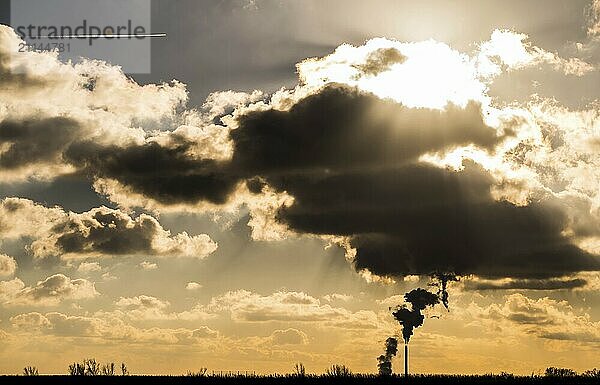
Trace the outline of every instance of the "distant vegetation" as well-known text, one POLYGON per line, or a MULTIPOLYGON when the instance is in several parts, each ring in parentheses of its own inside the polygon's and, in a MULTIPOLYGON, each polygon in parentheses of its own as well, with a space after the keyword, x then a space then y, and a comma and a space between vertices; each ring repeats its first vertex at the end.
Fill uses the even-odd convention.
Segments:
MULTIPOLYGON (((115 362, 112 362, 102 365, 99 362, 92 358, 93 359, 85 359, 80 363, 75 362, 68 366, 68 374, 72 376, 97 376, 101 375, 106 376, 114 376, 117 374, 115 362)), ((125 376, 129 374, 127 367, 125 363, 121 363, 121 370, 120 375, 125 376)))
POLYGON ((188 377, 205 377, 207 374, 208 369, 204 367, 205 368, 202 368, 198 371, 194 372, 192 371, 188 371, 187 374, 188 377))
MULTIPOLYGON (((387 375, 355 374, 345 365, 335 364, 328 367, 323 375, 307 374, 305 367, 302 363, 295 364, 291 373, 262 376, 246 372, 210 372, 205 366, 195 371, 188 371, 186 375, 180 376, 130 376, 126 364, 122 363, 120 367, 113 362, 101 364, 94 358, 72 363, 68 367, 68 376, 39 377, 40 383, 69 384, 106 384, 106 376, 113 376, 110 384, 130 384, 139 383, 144 385, 193 384, 234 384, 238 383, 253 384, 338 384, 437 384, 514 384, 568 384, 572 383, 595 384, 600 384, 600 370, 596 369, 589 370, 578 374, 573 369, 552 367, 547 368, 543 375, 519 376, 504 372, 497 375, 468 376, 460 375, 451 376, 447 375, 412 375, 407 378, 398 374, 387 375), (80 381, 75 377, 86 377, 80 381)), ((13 383, 31 384, 37 382, 30 376, 39 376, 38 368, 34 366, 26 366, 22 372, 22 376, 10 378, 13 383)))
POLYGON ((302 378, 306 377, 306 371, 305 366, 301 363, 297 363, 296 365, 295 363, 293 375, 296 377, 302 378))
POLYGON ((344 365, 339 365, 335 364, 326 370, 326 376, 331 377, 348 377, 352 376, 352 372, 349 368, 344 365))
POLYGON ((26 376, 38 376, 39 374, 38 370, 36 367, 32 366, 28 366, 23 369, 23 375, 26 376))

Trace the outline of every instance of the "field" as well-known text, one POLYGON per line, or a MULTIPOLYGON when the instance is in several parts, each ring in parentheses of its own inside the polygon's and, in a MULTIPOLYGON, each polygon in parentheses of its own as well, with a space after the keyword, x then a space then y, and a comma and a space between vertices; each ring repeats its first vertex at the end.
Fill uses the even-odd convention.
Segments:
POLYGON ((374 385, 384 384, 504 384, 600 384, 600 378, 577 376, 560 377, 532 376, 523 377, 507 375, 495 376, 443 376, 423 375, 411 376, 407 378, 398 375, 383 377, 371 375, 333 376, 239 376, 235 375, 221 376, 213 376, 206 376, 6 376, 0 377, 0 384, 130 384, 158 385, 217 384, 258 384, 263 385, 286 384, 370 384, 374 385))

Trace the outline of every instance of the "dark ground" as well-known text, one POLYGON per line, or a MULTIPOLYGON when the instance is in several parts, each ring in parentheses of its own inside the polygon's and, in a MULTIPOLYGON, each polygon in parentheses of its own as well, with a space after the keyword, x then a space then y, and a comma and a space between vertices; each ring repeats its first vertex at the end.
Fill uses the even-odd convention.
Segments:
POLYGON ((338 384, 383 384, 492 384, 600 384, 600 378, 582 377, 543 377, 483 376, 413 376, 406 378, 399 376, 386 377, 372 376, 330 377, 324 376, 320 377, 310 376, 303 378, 289 376, 271 377, 216 377, 209 376, 203 377, 125 376, 98 376, 94 377, 58 376, 0 376, 0 385, 11 384, 98 384, 106 385, 117 384, 167 385, 172 384, 180 385, 195 384, 219 385, 238 384, 254 384, 261 385, 284 384, 317 384, 321 385, 338 384))

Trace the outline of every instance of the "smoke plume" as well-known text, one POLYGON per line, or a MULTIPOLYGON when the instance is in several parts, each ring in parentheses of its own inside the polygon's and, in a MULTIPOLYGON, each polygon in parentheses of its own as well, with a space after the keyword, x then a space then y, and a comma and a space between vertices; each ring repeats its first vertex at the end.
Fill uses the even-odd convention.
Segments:
POLYGON ((405 305, 398 307, 392 314, 397 321, 402 325, 402 331, 404 342, 408 344, 415 328, 422 326, 424 322, 424 316, 421 312, 429 306, 433 307, 440 302, 440 297, 436 294, 430 292, 424 289, 418 288, 405 294, 405 301, 411 304, 410 309, 405 305))
POLYGON ((437 295, 444 306, 449 312, 449 295, 447 290, 447 286, 449 282, 455 282, 459 281, 459 277, 453 273, 433 273, 432 278, 436 281, 432 285, 438 287, 437 295))
POLYGON ((391 337, 386 340, 386 349, 385 354, 378 357, 378 369, 380 375, 392 375, 392 359, 396 356, 398 349, 398 339, 391 337))

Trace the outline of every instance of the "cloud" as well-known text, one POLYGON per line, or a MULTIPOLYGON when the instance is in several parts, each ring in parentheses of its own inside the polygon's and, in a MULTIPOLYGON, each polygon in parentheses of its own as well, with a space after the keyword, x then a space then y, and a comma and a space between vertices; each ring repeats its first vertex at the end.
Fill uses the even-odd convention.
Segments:
POLYGON ((328 304, 321 304, 319 300, 304 293, 279 291, 267 296, 264 296, 243 290, 229 292, 218 297, 213 298, 206 308, 214 312, 229 312, 233 321, 238 322, 316 322, 325 326, 349 329, 374 329, 378 327, 379 321, 375 313, 368 311, 351 312, 343 308, 335 308, 328 304))
POLYGON ((0 276, 13 276, 17 268, 17 264, 14 258, 4 254, 0 254, 0 276))
POLYGON ((13 327, 20 329, 32 331, 47 328, 51 325, 50 321, 46 317, 40 313, 36 312, 32 312, 30 313, 21 314, 11 317, 10 321, 13 327))
POLYGON ((219 336, 219 332, 212 329, 206 326, 202 326, 197 329, 194 330, 192 336, 195 338, 215 338, 219 336))
POLYGON ((160 300, 158 298, 142 295, 140 296, 127 298, 122 296, 116 303, 116 306, 128 314, 127 315, 137 320, 158 320, 168 318, 170 316, 163 311, 170 306, 169 302, 160 300))
POLYGON ((82 262, 79 266, 77 270, 79 272, 87 274, 94 272, 98 272, 102 270, 102 268, 98 262, 82 262))
MULTIPOLYGON (((553 195, 551 186, 536 178, 536 171, 528 167, 534 156, 523 158, 521 153, 539 145, 540 128, 528 111, 500 110, 490 105, 484 89, 460 99, 446 97, 431 110, 405 106, 431 106, 425 103, 407 103, 401 94, 396 97, 383 93, 399 82, 363 83, 353 80, 358 75, 352 70, 374 50, 391 43, 380 39, 359 47, 343 46, 326 58, 308 60, 299 65, 300 77, 306 87, 316 87, 305 95, 291 101, 286 108, 259 109, 238 116, 238 127, 231 132, 234 148, 232 163, 249 175, 255 174, 276 191, 291 195, 294 201, 277 211, 277 219, 296 232, 349 238, 356 267, 380 275, 425 275, 437 270, 453 270, 463 274, 518 277, 557 276, 579 271, 596 270, 600 267, 597 252, 581 246, 576 231, 578 218, 564 195, 553 195), (431 153, 459 155, 456 167, 426 161, 431 153), (404 105, 396 104, 356 90, 347 85, 402 101, 404 105), (330 84, 336 81, 344 82, 345 86, 330 84), (525 238, 523 233, 536 234, 525 238)), ((559 59, 524 42, 525 36, 498 30, 480 52, 484 58, 498 57, 507 67, 515 69, 559 59), (506 49, 517 44, 521 50, 506 49), (518 57, 506 56, 514 50, 518 57)), ((404 46, 397 48, 409 58, 391 72, 405 75, 412 56, 426 56, 425 52, 446 52, 448 60, 468 72, 482 58, 468 58, 434 44, 418 46, 423 52, 410 54, 404 46)), ((422 91, 417 84, 406 88, 412 92, 422 91)), ((469 74, 475 83, 484 74, 469 74)), ((449 78, 452 68, 439 70, 449 78)), ((433 89, 425 94, 446 95, 433 89)), ((589 224, 598 223, 598 217, 590 217, 589 224)), ((432 74, 421 66, 422 76, 432 74)), ((571 157, 560 162, 574 164, 571 157)), ((539 168, 551 163, 544 159, 539 168)))
POLYGON ((21 121, 6 119, 0 123, 0 144, 5 144, 4 148, 0 155, 0 169, 11 171, 20 171, 24 168, 44 164, 62 164, 61 155, 81 132, 78 122, 72 119, 60 117, 51 117, 49 118, 33 118, 21 121))
POLYGON ((5 212, 5 216, 0 218, 0 233, 7 237, 29 236, 35 239, 29 248, 36 257, 59 256, 66 257, 132 255, 180 256, 184 257, 203 258, 215 251, 218 246, 206 235, 191 236, 184 232, 174 235, 162 227, 158 221, 149 215, 142 214, 134 218, 119 210, 115 210, 104 207, 96 208, 84 213, 66 212, 59 208, 47 208, 24 199, 16 198, 6 198, 0 202, 0 212, 5 212))
MULTIPOLYGON (((569 231, 573 224, 568 205, 561 198, 540 189, 535 196, 516 201, 509 196, 511 186, 524 182, 509 178, 512 165, 507 161, 509 152, 529 129, 527 117, 495 112, 493 116, 483 90, 480 97, 471 94, 458 105, 448 104, 454 99, 445 99, 443 106, 412 108, 346 85, 327 84, 320 88, 311 88, 309 79, 304 79, 306 87, 289 95, 293 99, 283 102, 284 93, 274 96, 269 107, 262 102, 234 113, 235 128, 229 127, 232 150, 231 159, 214 159, 193 155, 194 140, 190 136, 169 134, 164 138, 126 147, 83 142, 71 146, 64 156, 78 168, 84 168, 102 180, 112 180, 136 193, 165 205, 194 204, 204 201, 216 205, 229 202, 243 181, 261 181, 262 185, 249 184, 250 190, 264 195, 265 186, 293 198, 271 212, 279 223, 298 233, 345 237, 356 251, 353 261, 358 269, 385 276, 426 275, 436 270, 452 270, 462 274, 477 274, 490 277, 560 276, 579 271, 598 270, 600 263, 594 253, 581 249, 569 231), (445 154, 472 147, 485 159, 496 157, 506 163, 506 169, 490 169, 472 159, 463 159, 456 171, 424 160, 429 154, 445 154)), ((299 66, 301 75, 342 66, 352 68, 369 58, 368 52, 381 48, 382 41, 360 48, 360 58, 351 58, 356 49, 347 47, 322 60, 316 59, 299 66), (340 60, 345 54, 353 60, 340 60)), ((503 56, 498 40, 507 36, 500 34, 487 45, 485 56, 503 56)), ((457 55, 456 65, 470 66, 471 59, 457 55)), ((517 68, 526 62, 504 57, 508 65, 517 68)), ((402 72, 411 59, 411 52, 397 70, 402 72)), ((441 49, 438 45, 422 45, 420 50, 441 49)), ((412 57, 425 54, 416 50, 412 57)), ((398 48, 404 54, 407 47, 398 48)))
POLYGON ((364 64, 357 64, 356 68, 361 71, 365 75, 377 75, 391 69, 393 65, 401 64, 408 59, 396 48, 381 48, 369 53, 364 64))
POLYGON ((345 302, 349 302, 353 300, 353 296, 345 294, 334 293, 332 294, 328 294, 322 297, 322 299, 328 302, 333 302, 338 301, 345 302))
POLYGON ((476 317, 494 322, 496 326, 506 330, 517 328, 522 332, 544 339, 577 341, 587 343, 596 343, 600 341, 600 322, 594 322, 588 314, 577 314, 574 308, 565 301, 559 301, 546 297, 538 299, 532 299, 521 294, 512 294, 505 297, 505 304, 493 304, 487 307, 480 307, 472 303, 468 311, 476 317))
POLYGON ((330 83, 343 83, 373 93, 379 97, 392 99, 408 107, 425 107, 443 109, 448 103, 463 106, 474 100, 486 105, 492 101, 487 94, 488 85, 503 72, 543 66, 568 75, 582 76, 594 70, 594 66, 578 58, 565 58, 536 46, 530 42, 527 35, 507 30, 493 30, 490 39, 479 44, 478 49, 470 55, 459 52, 443 42, 432 40, 417 42, 403 42, 382 38, 369 40, 364 45, 356 47, 345 43, 328 56, 304 60, 297 66, 301 84, 317 88, 330 83), (379 64, 381 71, 363 71, 375 63, 375 68, 383 52, 397 60, 389 60, 389 65, 379 64))
POLYGON ((192 143, 186 140, 173 147, 166 147, 156 143, 150 143, 126 147, 106 146, 93 142, 83 142, 72 145, 64 154, 69 163, 99 178, 115 180, 126 186, 163 204, 193 203, 203 200, 220 204, 225 203, 228 195, 233 192, 238 181, 234 175, 230 175, 224 170, 222 162, 211 159, 196 159, 188 155, 192 143))
POLYGON ((306 345, 308 342, 308 336, 303 332, 296 329, 291 328, 284 330, 277 330, 272 333, 270 337, 273 345, 306 345))
POLYGON ((243 92, 238 92, 229 90, 231 91, 222 91, 211 93, 206 99, 202 107, 204 110, 208 111, 208 117, 212 118, 212 121, 225 117, 235 109, 263 99, 265 96, 261 91, 255 90, 250 94, 243 92))
POLYGON ((158 269, 158 265, 156 263, 152 263, 147 261, 143 261, 145 262, 140 263, 140 267, 144 270, 149 271, 158 269))
POLYGON ((478 76, 476 65, 468 55, 463 54, 444 43, 431 40, 420 42, 403 42, 382 38, 368 40, 364 45, 356 47, 348 44, 341 45, 330 55, 320 58, 307 59, 297 65, 300 83, 310 88, 319 88, 330 83, 342 83, 372 93, 381 98, 389 98, 409 108, 427 107, 442 110, 448 103, 463 107, 472 101, 485 102, 486 85, 478 76), (379 66, 386 71, 365 72, 364 68, 370 68, 374 57, 381 57, 382 52, 395 55, 397 60, 392 60, 388 66, 379 66))
POLYGON ((11 318, 10 321, 14 328, 28 332, 36 331, 42 334, 63 337, 94 337, 108 341, 124 343, 135 343, 181 345, 191 345, 219 343, 219 333, 205 326, 195 329, 171 329, 155 328, 143 329, 135 327, 112 315, 105 315, 101 317, 76 316, 55 312, 43 314, 37 313, 29 313, 17 315, 11 318))
POLYGON ((121 314, 134 321, 147 320, 178 320, 193 321, 210 319, 215 317, 214 313, 209 312, 205 307, 198 305, 189 310, 178 313, 174 312, 169 312, 170 303, 152 296, 142 295, 134 297, 121 297, 115 304, 118 309, 117 314, 121 314))
POLYGON ((54 306, 64 301, 71 300, 77 300, 94 298, 99 295, 93 283, 85 279, 72 279, 62 274, 55 274, 42 281, 37 282, 34 286, 29 287, 24 284, 20 279, 16 278, 11 281, 0 281, 0 302, 6 306, 23 306, 27 305, 54 306))
POLYGON ((468 279, 464 281, 465 289, 470 290, 478 290, 482 291, 487 290, 536 290, 540 291, 563 290, 567 290, 585 287, 588 283, 585 279, 579 278, 553 279, 511 279, 489 280, 473 278, 475 279, 468 279))
POLYGON ((200 289, 204 286, 200 284, 195 282, 190 282, 188 283, 187 283, 185 288, 189 291, 195 291, 200 289))
POLYGON ((402 304, 406 302, 404 296, 404 294, 399 294, 397 295, 393 295, 389 297, 387 297, 382 300, 377 300, 376 302, 380 305, 391 308, 396 307, 400 304, 402 304))
POLYGON ((471 143, 492 147, 500 142, 495 130, 485 124, 479 108, 472 104, 463 109, 450 107, 445 111, 407 109, 397 104, 384 102, 344 87, 335 86, 326 88, 300 101, 287 111, 258 111, 240 118, 239 128, 231 132, 235 147, 233 163, 259 175, 277 191, 284 191, 294 197, 294 203, 277 211, 277 218, 299 233, 350 237, 352 246, 356 249, 355 264, 359 270, 366 269, 378 275, 426 275, 436 270, 451 270, 464 274, 523 276, 532 275, 558 275, 581 270, 594 270, 600 266, 598 259, 575 246, 570 238, 562 234, 570 223, 561 206, 552 199, 542 197, 525 207, 495 199, 492 192, 496 182, 494 175, 473 162, 465 162, 462 170, 445 169, 419 161, 421 156, 432 151, 444 151, 471 143))
POLYGON ((102 274, 102 279, 105 281, 113 281, 118 279, 118 277, 114 276, 109 272, 105 272, 107 273, 102 274))
MULTIPOLYGON (((160 345, 186 347, 193 347, 195 352, 205 351, 210 354, 226 354, 231 352, 240 353, 245 357, 249 354, 259 354, 272 357, 276 353, 289 358, 297 353, 288 350, 308 344, 309 338, 303 331, 293 328, 276 330, 266 337, 253 336, 240 338, 223 336, 220 332, 207 326, 200 326, 193 329, 185 328, 140 328, 135 326, 113 313, 99 313, 93 316, 78 316, 55 312, 42 314, 38 313, 27 313, 15 315, 9 319, 15 336, 24 339, 47 342, 49 337, 67 338, 70 343, 79 338, 83 341, 125 347, 129 344, 152 346, 160 345)), ((312 353, 304 356, 311 357, 312 353)))
POLYGON ((508 30, 495 30, 492 34, 490 40, 483 43, 479 46, 478 69, 483 74, 488 76, 493 75, 499 75, 504 71, 498 66, 503 65, 510 71, 518 70, 543 64, 547 64, 551 66, 556 70, 568 75, 582 76, 590 72, 595 70, 595 67, 577 58, 572 58, 566 59, 559 57, 556 53, 552 53, 531 44, 528 40, 527 35, 508 30))
POLYGON ((36 235, 50 232, 54 224, 64 218, 65 214, 60 208, 49 208, 36 204, 32 201, 26 199, 16 198, 6 198, 0 201, 0 235, 5 238, 35 237, 36 235))
POLYGON ((390 101, 385 101, 371 95, 343 85, 331 85, 301 100, 287 111, 268 110, 249 113, 239 118, 239 128, 231 132, 234 145, 233 162, 237 169, 246 170, 247 175, 266 175, 284 172, 297 173, 315 168, 333 173, 352 168, 370 169, 388 165, 398 165, 415 160, 424 153, 441 151, 471 144, 491 149, 501 140, 496 130, 485 123, 480 106, 474 103, 463 109, 452 105, 444 111, 425 109, 411 109, 390 101), (314 153, 314 157, 307 156, 308 151, 314 153))
POLYGON ((8 281, 0 281, 0 303, 4 304, 14 299, 19 292, 25 288, 25 284, 18 278, 13 279, 8 281))
POLYGON ((181 83, 140 86, 124 74, 120 68, 100 61, 84 60, 80 64, 62 63, 56 54, 45 52, 19 52, 20 39, 10 27, 0 26, 0 97, 3 101, 3 108, 0 114, 0 168, 3 173, 1 181, 7 182, 27 179, 31 177, 49 178, 74 171, 61 160, 61 153, 72 144, 83 138, 103 143, 134 143, 143 141, 145 134, 140 125, 154 130, 175 120, 175 111, 188 100, 185 88, 181 83))

